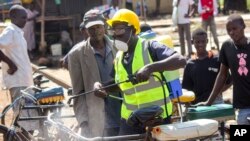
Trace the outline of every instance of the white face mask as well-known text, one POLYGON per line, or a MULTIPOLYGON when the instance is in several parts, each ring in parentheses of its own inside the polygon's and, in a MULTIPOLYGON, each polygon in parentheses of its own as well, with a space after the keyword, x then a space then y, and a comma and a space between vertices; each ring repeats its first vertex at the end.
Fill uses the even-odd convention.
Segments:
POLYGON ((128 51, 128 47, 127 43, 124 42, 119 40, 114 40, 115 47, 120 51, 127 52, 128 51))
POLYGON ((127 44, 130 40, 132 35, 132 31, 131 29, 130 36, 127 42, 122 41, 120 40, 116 40, 115 38, 114 43, 114 44, 117 49, 121 51, 126 52, 128 51, 128 46, 127 44))

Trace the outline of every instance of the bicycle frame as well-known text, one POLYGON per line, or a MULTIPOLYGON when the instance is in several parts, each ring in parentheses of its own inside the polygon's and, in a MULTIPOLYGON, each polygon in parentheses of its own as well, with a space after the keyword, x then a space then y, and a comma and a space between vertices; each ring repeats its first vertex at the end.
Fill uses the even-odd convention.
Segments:
POLYGON ((59 118, 55 116, 57 115, 49 114, 47 120, 49 124, 64 132, 65 133, 66 133, 74 137, 74 139, 76 139, 82 141, 115 141, 117 140, 122 141, 133 140, 144 139, 146 135, 147 134, 143 134, 127 135, 121 136, 105 137, 100 137, 88 138, 80 135, 76 133, 71 129, 62 124, 62 123, 54 121, 53 119, 59 118))
POLYGON ((174 125, 176 124, 167 125, 171 131, 168 132, 164 135, 160 135, 162 131, 160 130, 165 130, 160 128, 161 124, 160 126, 151 127, 147 127, 147 132, 144 134, 123 135, 121 136, 101 137, 96 137, 90 138, 82 136, 76 133, 71 129, 66 126, 60 122, 56 122, 55 119, 57 118, 56 115, 50 114, 48 116, 48 120, 47 120, 50 125, 55 127, 58 130, 63 131, 64 134, 67 134, 74 139, 78 141, 114 141, 118 140, 120 141, 137 140, 141 140, 150 141, 155 140, 155 141, 159 138, 161 138, 160 140, 190 140, 209 139, 213 138, 218 137, 218 134, 214 134, 219 130, 214 128, 210 131, 211 127, 216 127, 218 128, 218 124, 216 120, 200 119, 203 121, 194 121, 190 121, 195 124, 189 125, 191 123, 190 122, 184 123, 180 123, 179 125, 175 126, 174 125), (190 134, 197 134, 196 136, 192 136, 192 138, 189 133, 187 138, 183 137, 183 136, 178 139, 174 139, 178 137, 175 136, 181 133, 174 134, 174 132, 185 132, 190 131, 187 129, 187 125, 191 126, 190 127, 192 133, 190 134), (208 124, 209 131, 203 130, 206 129, 198 124, 200 124, 207 121, 214 124, 208 124), (197 129, 199 129, 199 127, 203 129, 202 133, 197 133, 197 129), (165 138, 163 139, 163 136, 167 136, 166 139, 165 138), (204 136, 204 132, 208 132, 210 133, 206 133, 204 136), (158 136, 154 136, 159 133, 160 133, 158 136), (183 126, 179 126, 182 124, 184 124, 183 126), (217 123, 216 126, 215 126, 215 122, 217 123))
MULTIPOLYGON (((44 126, 44 122, 47 118, 47 114, 48 114, 50 110, 54 110, 51 112, 55 112, 60 113, 60 108, 65 107, 66 105, 62 103, 54 105, 41 105, 35 101, 38 105, 29 106, 25 106, 23 105, 22 109, 38 109, 39 111, 39 116, 31 117, 20 117, 16 120, 20 121, 35 120, 41 120, 42 125, 40 129, 42 134, 41 134, 43 138, 48 139, 49 139, 53 136, 49 136, 49 132, 47 131, 48 129, 43 127, 46 127, 44 126), (57 111, 54 111, 55 110, 57 111)), ((71 118, 76 116, 74 115, 64 115, 59 117, 63 118, 71 118)), ((27 90, 24 90, 20 92, 24 93, 22 94, 31 95, 25 91, 27 90)), ((33 87, 29 87, 32 89, 33 89, 33 87)), ((35 99, 35 98, 33 95, 32 97, 35 99)))
MULTIPOLYGON (((16 112, 14 112, 13 121, 12 123, 6 132, 6 139, 10 140, 11 141, 18 140, 23 141, 36 140, 32 135, 18 124, 18 121, 29 120, 43 120, 47 119, 47 116, 26 117, 20 117, 20 114, 23 109, 35 109, 39 108, 40 109, 56 108, 60 108, 66 105, 62 104, 58 105, 41 105, 35 106, 37 105, 31 106, 25 106, 25 98, 27 98, 33 102, 34 103, 38 104, 35 97, 27 92, 29 89, 33 89, 37 87, 32 86, 22 90, 21 91, 22 95, 14 100, 8 107, 7 105, 6 111, 5 109, 0 117, 1 118, 3 118, 8 111, 12 108, 13 108, 15 104, 19 104, 18 105, 16 112), (14 136, 15 138, 15 139, 13 138, 14 136)), ((66 116, 61 116, 64 118, 74 117, 74 115, 68 115, 66 116)), ((43 137, 47 138, 46 139, 50 137, 45 133, 43 137)))
MULTIPOLYGON (((27 98, 34 102, 35 102, 35 97, 29 94, 24 91, 20 91, 24 94, 23 95, 14 100, 7 110, 0 116, 1 119, 10 109, 14 107, 14 105, 18 103, 18 109, 15 113, 14 111, 14 119, 12 125, 8 128, 7 128, 8 130, 6 135, 4 135, 4 140, 7 141, 15 141, 13 140, 22 141, 26 141, 35 140, 35 138, 27 131, 18 124, 18 121, 20 117, 20 113, 24 106, 25 97, 26 98, 27 98)), ((29 88, 25 89, 26 90, 29 88)))

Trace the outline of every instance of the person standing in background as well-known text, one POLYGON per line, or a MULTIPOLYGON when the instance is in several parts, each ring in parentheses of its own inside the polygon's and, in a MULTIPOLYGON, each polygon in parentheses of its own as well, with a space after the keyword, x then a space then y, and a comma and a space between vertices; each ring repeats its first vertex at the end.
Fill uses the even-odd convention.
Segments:
POLYGON ((106 19, 108 19, 112 18, 115 13, 119 10, 120 0, 111 0, 109 4, 109 8, 106 10, 102 12, 106 19))
POLYGON ((220 50, 218 37, 217 36, 216 26, 214 18, 218 13, 218 9, 217 2, 216 0, 199 0, 198 5, 198 11, 201 16, 202 20, 202 27, 206 32, 208 27, 210 28, 210 32, 212 33, 215 45, 216 45, 218 51, 220 50))
POLYGON ((85 40, 89 37, 87 33, 86 29, 84 25, 84 22, 82 22, 79 27, 79 29, 82 35, 83 39, 82 41, 73 46, 71 50, 60 60, 60 66, 66 69, 68 69, 68 57, 69 53, 73 51, 74 50, 79 47, 79 43, 80 44, 85 41, 87 41, 85 40))
MULTIPOLYGON (((10 8, 9 13, 9 15, 12 23, 5 28, 0 36, 0 47, 3 52, 17 67, 17 71, 13 74, 12 75, 8 74, 8 71, 9 67, 5 64, 6 63, 2 64, 3 75, 2 73, 4 85, 6 86, 10 93, 12 102, 20 96, 22 95, 21 90, 22 90, 33 85, 32 71, 31 64, 27 51, 27 44, 25 38, 24 40, 23 33, 22 28, 23 28, 26 22, 27 18, 27 14, 25 8, 20 5, 14 5, 10 8)), ((39 128, 39 121, 37 120, 32 120, 28 121, 18 121, 18 122, 23 128, 32 133, 33 133, 33 131, 39 128)), ((29 117, 38 116, 38 114, 37 110, 33 109, 28 109, 30 110, 22 110, 21 115, 19 116, 25 117, 29 117)), ((18 105, 20 104, 18 104, 13 107, 14 112, 18 110, 18 105)))
POLYGON ((40 14, 39 13, 38 11, 34 9, 34 2, 33 2, 29 4, 24 4, 25 9, 26 7, 27 17, 27 21, 23 29, 24 33, 24 38, 26 39, 28 51, 30 59, 33 59, 32 51, 34 50, 36 46, 35 37, 35 21, 36 17, 40 14))
POLYGON ((126 0, 125 5, 126 8, 132 11, 133 11, 133 0, 126 0))
MULTIPOLYGON (((183 77, 182 88, 187 90, 192 91, 195 93, 195 100, 191 104, 195 104, 199 102, 206 101, 210 95, 211 92, 216 79, 217 74, 219 73, 220 67, 219 56, 214 54, 212 51, 207 51, 206 49, 208 41, 208 38, 207 33, 204 29, 200 28, 198 28, 192 32, 192 42, 196 50, 197 54, 197 56, 189 60, 188 61, 186 66, 185 67, 183 77)), ((223 100, 222 93, 219 94, 213 104, 216 104, 223 103, 223 100)), ((228 89, 231 85, 231 77, 228 77, 228 79, 225 84, 224 87, 223 91, 228 89)), ((230 76, 229 74, 228 72, 228 76, 230 76)))
POLYGON ((179 37, 180 45, 181 49, 181 53, 182 55, 187 55, 189 57, 191 56, 192 52, 191 38, 190 23, 190 17, 193 15, 194 11, 194 1, 192 0, 173 0, 173 5, 176 5, 177 9, 177 22, 179 37), (186 41, 188 49, 188 53, 186 54, 185 41, 186 38, 186 41))
POLYGON ((221 49, 219 58, 221 63, 220 67, 220 71, 217 77, 212 91, 209 98, 206 102, 201 102, 196 105, 211 105, 216 98, 218 94, 222 91, 223 85, 225 84, 227 77, 227 72, 230 70, 232 76, 233 84, 233 106, 236 110, 236 119, 238 125, 250 125, 248 118, 250 114, 250 82, 249 84, 250 77, 249 73, 250 67, 249 63, 250 61, 250 38, 245 36, 245 31, 246 25, 242 17, 234 14, 229 16, 226 23, 226 27, 227 33, 231 38, 223 42, 221 49))
POLYGON ((224 0, 224 9, 226 14, 230 13, 231 14, 238 11, 244 12, 248 12, 250 11, 246 8, 248 8, 247 5, 248 7, 247 2, 249 1, 245 0, 237 0, 239 1, 233 0, 224 0))
POLYGON ((111 9, 109 15, 108 14, 109 19, 112 18, 115 13, 119 10, 119 0, 112 0, 111 3, 111 9))

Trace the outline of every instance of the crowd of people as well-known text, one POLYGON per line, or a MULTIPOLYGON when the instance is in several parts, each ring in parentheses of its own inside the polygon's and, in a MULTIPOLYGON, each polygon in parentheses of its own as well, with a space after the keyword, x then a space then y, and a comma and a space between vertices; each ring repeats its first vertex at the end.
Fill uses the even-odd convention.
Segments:
MULTIPOLYGON (((246 64, 247 54, 241 53, 236 54, 239 61, 239 67, 232 67, 237 64, 237 60, 225 66, 221 56, 228 57, 234 52, 224 52, 226 44, 235 45, 236 49, 243 47, 245 52, 248 43, 244 33, 245 24, 241 16, 237 15, 229 15, 226 28, 231 39, 223 43, 221 50, 219 54, 207 50, 208 36, 206 30, 201 27, 193 31, 189 41, 195 46, 197 56, 188 59, 160 42, 154 41, 149 44, 145 44, 143 39, 146 32, 150 33, 151 38, 152 29, 144 26, 140 26, 138 17, 133 11, 126 9, 119 9, 112 18, 106 21, 96 10, 91 10, 86 13, 84 17, 84 24, 89 37, 77 45, 76 49, 70 52, 68 60, 69 64, 68 68, 71 76, 74 93, 77 94, 94 89, 94 95, 84 97, 77 99, 75 113, 79 115, 83 120, 79 122, 83 130, 82 135, 91 137, 96 136, 105 136, 124 135, 145 133, 145 127, 134 127, 128 124, 128 119, 133 112, 139 109, 152 105, 158 105, 164 109, 162 117, 165 124, 171 123, 172 105, 169 94, 170 88, 165 86, 168 91, 163 95, 160 85, 154 84, 156 80, 151 75, 157 75, 161 76, 163 81, 162 72, 184 68, 184 74, 182 84, 182 88, 191 91, 195 93, 196 98, 193 104, 202 105, 207 105, 223 103, 222 92, 228 89, 232 84, 237 86, 246 80, 248 69, 246 64), (101 107, 100 116, 92 117, 92 110, 99 106, 101 107), (105 117, 99 120, 98 131, 92 121, 101 117, 105 117), (123 98, 123 102, 112 99, 109 95, 123 98), (110 27, 105 33, 104 24, 110 25, 110 27), (118 84, 110 88, 102 89, 102 88, 110 85, 118 84), (90 11, 92 18, 87 18, 90 11), (125 81, 132 77, 135 80, 125 81), (115 104, 119 109, 114 108, 115 104), (120 111, 114 114, 115 110, 120 111), (203 74, 207 74, 205 79, 203 74), (89 19, 95 19, 93 22, 89 19), (98 106, 94 103, 100 103, 98 106), (236 78, 238 83, 235 84, 236 78), (79 108, 79 100, 81 105, 79 108), (79 110, 85 113, 78 112, 79 110)), ((237 89, 237 97, 233 91, 234 99, 233 106, 239 110, 239 115, 236 117, 238 124, 248 124, 247 121, 248 108, 247 103, 240 103, 242 95, 246 100, 246 93, 249 86, 245 86, 240 93, 237 89), (245 115, 245 121, 243 121, 242 115, 245 115)))
MULTIPOLYGON (((246 27, 244 20, 240 15, 233 14, 228 17, 226 23, 226 30, 230 38, 222 43, 221 48, 219 45, 214 18, 217 13, 215 8, 216 4, 216 0, 199 0, 198 10, 201 15, 202 23, 202 27, 195 29, 191 34, 189 18, 193 15, 194 0, 175 0, 174 3, 178 10, 178 17, 177 24, 180 38, 181 50, 180 54, 172 48, 156 40, 147 40, 141 35, 151 29, 140 25, 139 17, 134 11, 127 9, 117 9, 107 20, 101 11, 93 9, 86 12, 80 25, 80 30, 83 36, 83 40, 75 45, 64 58, 62 64, 68 69, 71 79, 74 96, 88 91, 95 90, 92 94, 81 96, 74 100, 74 111, 78 124, 81 129, 81 135, 88 137, 125 135, 146 133, 145 126, 133 126, 127 122, 133 113, 138 110, 154 106, 160 107, 163 111, 161 117, 163 120, 161 124, 170 124, 173 107, 171 100, 171 89, 168 85, 164 72, 184 68, 184 72, 182 84, 182 88, 194 92, 196 98, 193 104, 200 105, 207 105, 223 103, 222 92, 226 90, 233 84, 233 107, 237 110, 238 114, 236 118, 238 124, 249 124, 247 117, 250 113, 249 92, 250 90, 248 70, 250 69, 249 63, 250 47, 249 40, 245 35, 244 31, 246 27), (208 41, 207 29, 208 25, 213 34, 214 40, 220 54, 216 54, 206 49, 208 41), (192 48, 192 44, 196 50, 196 56, 191 58, 192 48), (186 43, 188 47, 188 52, 185 51, 185 46, 184 37, 186 37, 186 43), (164 86, 158 81, 165 81, 164 86)), ((21 95, 20 91, 32 85, 32 71, 29 56, 27 51, 28 45, 24 37, 22 29, 29 18, 25 8, 19 5, 14 5, 10 9, 11 24, 4 29, 0 36, 0 59, 2 63, 3 80, 11 95, 12 101, 21 95)), ((33 132, 37 126, 35 122, 31 124, 29 120, 29 124, 22 124, 28 131, 33 132)), ((35 110, 26 112, 31 116, 36 114, 35 110)))

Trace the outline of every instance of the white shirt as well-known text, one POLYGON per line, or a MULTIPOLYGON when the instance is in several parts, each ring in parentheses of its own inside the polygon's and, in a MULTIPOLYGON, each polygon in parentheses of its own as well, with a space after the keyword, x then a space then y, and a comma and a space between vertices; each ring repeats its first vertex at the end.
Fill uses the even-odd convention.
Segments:
MULTIPOLYGON (((215 17, 218 13, 218 5, 216 0, 213 0, 213 14, 215 17)), ((202 8, 201 1, 199 0, 198 5, 198 13, 201 14, 202 12, 202 8)))
MULTIPOLYGON (((29 51, 30 49, 30 51, 34 49, 35 49, 35 36, 34 29, 35 21, 33 20, 29 20, 31 21, 27 21, 23 29, 22 29, 24 32, 24 36, 27 42, 27 47, 29 51)), ((26 9, 27 17, 29 18, 33 18, 37 16, 39 14, 38 11, 35 10, 31 11, 30 9, 26 9)))
MULTIPOLYGON (((190 23, 190 19, 189 18, 185 18, 184 15, 187 14, 188 14, 189 7, 194 4, 194 1, 192 0, 180 0, 180 1, 178 5, 178 13, 177 11, 178 17, 178 24, 183 24, 190 23)), ((178 0, 173 0, 173 5, 176 5, 178 0)))
POLYGON ((9 89, 14 87, 29 86, 33 85, 32 72, 32 70, 30 60, 28 56, 27 49, 27 45, 26 41, 23 36, 23 32, 20 28, 13 24, 9 24, 3 31, 0 35, 0 48, 6 56, 10 58, 16 65, 18 69, 13 75, 9 75, 7 72, 8 68, 8 66, 6 63, 2 62, 3 83, 9 89))
POLYGON ((110 12, 108 16, 109 16, 109 19, 111 19, 119 9, 119 7, 114 7, 112 6, 110 10, 110 12))

